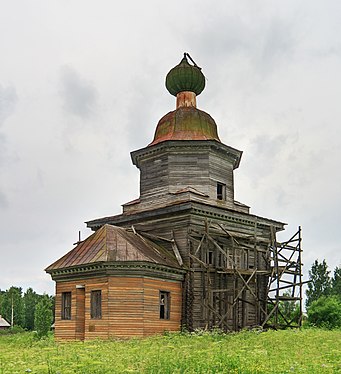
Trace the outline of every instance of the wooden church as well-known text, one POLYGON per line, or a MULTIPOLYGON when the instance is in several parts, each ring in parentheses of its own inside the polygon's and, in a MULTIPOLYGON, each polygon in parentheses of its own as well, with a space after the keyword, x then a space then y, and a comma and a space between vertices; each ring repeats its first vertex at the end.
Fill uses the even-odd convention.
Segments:
POLYGON ((132 162, 140 171, 140 197, 124 205, 122 214, 88 221, 86 225, 95 232, 46 269, 56 283, 55 336, 59 339, 81 339, 125 337, 142 337, 167 331, 221 328, 225 331, 236 331, 246 327, 263 326, 270 318, 267 306, 271 280, 278 279, 279 265, 274 278, 274 260, 272 247, 276 240, 276 232, 284 229, 284 223, 250 214, 248 206, 234 200, 233 172, 239 165, 242 152, 221 142, 214 119, 196 106, 196 98, 205 88, 205 76, 186 52, 179 65, 170 70, 166 78, 166 88, 176 99, 176 109, 163 116, 157 125, 154 138, 149 145, 131 153, 132 162))

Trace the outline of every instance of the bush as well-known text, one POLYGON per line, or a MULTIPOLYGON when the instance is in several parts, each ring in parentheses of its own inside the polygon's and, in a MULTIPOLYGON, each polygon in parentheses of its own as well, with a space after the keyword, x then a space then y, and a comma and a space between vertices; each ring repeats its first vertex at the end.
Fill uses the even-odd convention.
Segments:
POLYGON ((20 326, 16 325, 14 325, 14 326, 7 329, 1 330, 0 331, 0 335, 6 335, 22 333, 26 332, 26 330, 20 326))
POLYGON ((341 327, 341 302, 339 298, 334 296, 329 297, 323 296, 317 300, 312 302, 307 312, 308 314, 308 321, 309 325, 319 327, 324 327, 329 329, 341 327))

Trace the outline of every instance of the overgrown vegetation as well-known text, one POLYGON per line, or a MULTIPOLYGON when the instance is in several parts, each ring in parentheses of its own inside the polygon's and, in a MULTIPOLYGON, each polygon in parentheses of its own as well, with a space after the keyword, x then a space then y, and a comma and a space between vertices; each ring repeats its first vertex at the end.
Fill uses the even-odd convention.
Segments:
POLYGON ((310 325, 324 327, 329 329, 341 327, 341 302, 339 297, 333 296, 326 297, 322 296, 317 300, 312 302, 308 310, 308 321, 310 325))
POLYGON ((59 343, 54 341, 51 334, 48 339, 35 340, 33 333, 0 336, 0 374, 23 373, 27 372, 43 374, 72 373, 154 373, 288 373, 292 372, 309 373, 335 373, 341 371, 341 330, 330 331, 317 329, 293 330, 261 332, 257 331, 249 331, 233 334, 222 334, 218 331, 211 333, 204 332, 168 334, 164 336, 156 336, 142 340, 136 339, 121 341, 96 341, 59 343))
POLYGON ((306 305, 307 309, 308 321, 309 325, 332 329, 333 328, 341 328, 341 268, 337 267, 335 268, 333 277, 330 276, 330 271, 328 270, 328 266, 325 260, 320 263, 316 259, 309 272, 310 283, 308 284, 306 305))

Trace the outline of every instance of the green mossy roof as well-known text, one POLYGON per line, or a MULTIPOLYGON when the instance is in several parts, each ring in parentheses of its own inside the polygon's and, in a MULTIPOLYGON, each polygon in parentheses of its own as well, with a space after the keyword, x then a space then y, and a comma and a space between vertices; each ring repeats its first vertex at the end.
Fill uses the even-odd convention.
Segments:
POLYGON ((179 92, 188 91, 194 92, 197 96, 201 93, 205 87, 205 77, 198 66, 190 65, 185 55, 180 64, 176 66, 170 70, 166 77, 166 88, 172 95, 176 96, 179 92))

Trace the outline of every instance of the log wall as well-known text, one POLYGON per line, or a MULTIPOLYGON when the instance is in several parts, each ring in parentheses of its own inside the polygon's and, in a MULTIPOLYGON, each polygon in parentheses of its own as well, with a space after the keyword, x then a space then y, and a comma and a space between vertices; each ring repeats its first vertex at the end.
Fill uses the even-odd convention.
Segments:
POLYGON ((148 336, 166 331, 180 331, 181 323, 182 293, 182 282, 140 277, 128 277, 112 276, 107 277, 70 281, 57 282, 56 289, 55 338, 59 340, 65 339, 70 340, 79 339, 79 340, 138 337, 148 336), (98 319, 90 319, 90 306, 91 292, 95 290, 102 290, 102 317, 98 319), (160 319, 159 298, 159 291, 166 291, 170 293, 170 319, 160 319), (71 312, 71 320, 65 320, 61 318, 62 292, 71 292, 72 297, 71 312))

